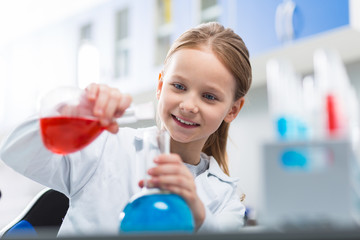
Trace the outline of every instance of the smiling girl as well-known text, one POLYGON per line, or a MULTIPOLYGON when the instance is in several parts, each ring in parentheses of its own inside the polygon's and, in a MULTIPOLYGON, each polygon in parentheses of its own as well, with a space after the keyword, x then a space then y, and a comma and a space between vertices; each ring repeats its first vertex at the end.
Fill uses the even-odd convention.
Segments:
MULTIPOLYGON (((171 154, 163 154, 153 160, 157 165, 148 171, 150 176, 149 185, 176 193, 183 197, 188 204, 193 214, 197 231, 235 231, 242 227, 245 208, 236 192, 237 180, 229 176, 226 147, 229 125, 236 117, 244 104, 244 98, 251 85, 251 70, 248 51, 242 39, 230 29, 225 28, 217 23, 207 23, 188 30, 175 41, 165 60, 164 68, 159 77, 156 94, 158 101, 158 112, 161 128, 165 128, 171 136, 171 154)), ((13 131, 1 147, 1 159, 17 171, 42 184, 64 193, 70 200, 70 206, 60 230, 60 234, 87 234, 98 233, 117 234, 119 215, 131 196, 139 192, 144 185, 143 181, 136 178, 136 168, 141 150, 137 146, 142 140, 142 134, 146 129, 119 128, 113 119, 120 116, 131 103, 131 96, 121 94, 118 90, 104 85, 92 84, 87 89, 87 97, 95 102, 94 113, 109 130, 101 135, 88 147, 78 152, 64 156, 52 154, 42 145, 37 118, 26 122, 13 131)))

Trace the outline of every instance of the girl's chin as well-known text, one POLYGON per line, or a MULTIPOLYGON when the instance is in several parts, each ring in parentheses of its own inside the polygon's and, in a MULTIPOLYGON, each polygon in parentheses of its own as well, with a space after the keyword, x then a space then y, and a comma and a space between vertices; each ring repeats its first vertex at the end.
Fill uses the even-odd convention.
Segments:
POLYGON ((177 131, 173 131, 168 129, 170 135, 173 140, 180 143, 188 143, 192 141, 191 137, 189 137, 189 136, 182 133, 178 133, 177 131))
POLYGON ((183 133, 180 133, 176 131, 171 131, 170 134, 171 138, 176 142, 184 144, 194 143, 196 142, 203 141, 205 144, 207 137, 203 137, 191 135, 187 135, 183 133))
POLYGON ((193 138, 192 140, 190 137, 183 134, 179 134, 173 131, 172 132, 168 130, 169 133, 172 140, 178 143, 182 143, 184 144, 192 142, 193 138))

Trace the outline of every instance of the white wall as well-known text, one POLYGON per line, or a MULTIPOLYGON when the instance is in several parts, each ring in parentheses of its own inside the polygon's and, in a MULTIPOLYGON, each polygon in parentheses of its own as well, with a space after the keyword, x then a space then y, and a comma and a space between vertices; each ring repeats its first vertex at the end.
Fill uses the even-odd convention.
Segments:
POLYGON ((5 46, 0 46, 0 65, 2 69, 0 73, 0 85, 1 89, 0 102, 0 136, 4 135, 11 128, 28 116, 37 113, 37 99, 46 91, 60 85, 76 85, 77 52, 79 45, 80 29, 84 24, 93 23, 93 43, 98 49, 100 53, 100 81, 120 89, 124 92, 135 94, 154 88, 157 82, 158 73, 160 69, 154 68, 153 60, 154 32, 153 20, 154 16, 153 1, 134 1, 120 0, 110 1, 98 7, 27 35, 5 46), (114 66, 115 20, 116 12, 123 7, 130 7, 130 32, 132 53, 130 57, 130 76, 126 79, 114 79, 114 66))
POLYGON ((240 187, 239 192, 242 191, 246 196, 244 203, 251 208, 256 208, 259 203, 258 198, 261 179, 259 173, 260 167, 260 160, 262 156, 261 145, 272 138, 272 127, 267 108, 267 98, 266 87, 258 87, 250 90, 246 99, 245 105, 235 121, 231 124, 230 131, 230 138, 228 144, 228 150, 230 165, 230 175, 239 177, 240 181, 240 187))
POLYGON ((45 31, 38 32, 26 38, 20 39, 7 47, 0 50, 0 55, 4 60, 7 67, 7 78, 1 80, 5 83, 6 89, 0 100, 5 102, 3 109, 4 115, 0 116, 1 127, 0 132, 3 133, 27 116, 36 112, 37 97, 44 91, 59 85, 73 84, 75 82, 76 52, 76 39, 74 34, 69 34, 72 30, 61 24, 55 25, 45 31))

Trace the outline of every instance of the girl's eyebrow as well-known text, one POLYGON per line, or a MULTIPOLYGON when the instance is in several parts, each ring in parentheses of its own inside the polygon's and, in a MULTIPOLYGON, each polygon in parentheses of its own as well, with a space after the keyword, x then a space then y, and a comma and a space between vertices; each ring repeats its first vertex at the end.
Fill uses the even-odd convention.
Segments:
POLYGON ((188 82, 189 80, 186 78, 178 74, 174 74, 170 75, 170 78, 174 78, 179 79, 182 81, 188 82))
POLYGON ((208 85, 204 88, 204 89, 211 92, 215 93, 217 95, 221 95, 221 96, 225 95, 225 91, 221 88, 208 85))

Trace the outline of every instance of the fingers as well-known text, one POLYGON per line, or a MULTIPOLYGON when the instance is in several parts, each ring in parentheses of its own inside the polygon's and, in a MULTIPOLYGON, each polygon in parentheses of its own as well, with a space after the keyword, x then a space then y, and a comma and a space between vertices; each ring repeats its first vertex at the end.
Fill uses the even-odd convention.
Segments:
POLYGON ((103 110, 102 116, 104 119, 104 125, 108 125, 113 118, 115 117, 115 112, 117 111, 119 104, 120 106, 119 102, 121 102, 122 96, 120 92, 118 90, 114 89, 106 89, 106 91, 102 92, 99 94, 99 98, 95 105, 95 109, 99 110, 99 109, 103 110))
POLYGON ((112 133, 117 133, 119 131, 119 127, 117 123, 115 122, 113 122, 109 124, 106 128, 106 130, 112 133))
POLYGON ((90 100, 95 100, 96 98, 99 86, 98 84, 93 83, 91 84, 85 89, 87 96, 90 100))
POLYGON ((170 163, 179 164, 183 165, 183 161, 182 160, 178 154, 162 154, 158 156, 153 160, 157 164, 163 164, 170 163))
POLYGON ((145 180, 140 180, 138 183, 139 187, 141 188, 145 187, 145 180))
POLYGON ((121 101, 117 104, 119 104, 115 112, 115 117, 121 117, 126 109, 130 107, 132 101, 132 97, 130 95, 126 94, 124 94, 123 96, 122 94, 121 101))
POLYGON ((86 88, 86 92, 88 99, 94 101, 94 105, 93 112, 94 116, 98 117, 102 125, 107 127, 110 132, 117 132, 117 129, 115 127, 115 123, 114 118, 120 117, 124 112, 130 105, 133 99, 128 95, 122 94, 118 89, 109 87, 105 85, 99 84, 91 84, 86 88))
MULTIPOLYGON (((175 154, 163 154, 154 159, 154 162, 158 165, 148 170, 148 174, 152 177, 145 183, 147 187, 154 188, 152 187, 163 189, 179 195, 183 197, 189 206, 193 214, 195 222, 196 228, 197 230, 201 225, 205 218, 205 209, 203 204, 197 194, 195 182, 193 176, 189 170, 183 163, 179 155, 175 154)), ((140 187, 145 187, 144 179, 139 182, 140 187)))
POLYGON ((162 176, 152 177, 152 178, 148 180, 147 185, 169 191, 180 195, 189 201, 191 201, 191 197, 196 195, 192 194, 195 192, 195 185, 193 185, 193 179, 184 177, 183 176, 165 175, 160 175, 162 176))
POLYGON ((162 188, 178 195, 182 196, 189 205, 190 206, 192 205, 195 200, 196 196, 193 192, 188 189, 174 185, 167 185, 162 188))
POLYGON ((192 175, 185 165, 181 164, 176 163, 178 162, 173 162, 171 163, 162 163, 148 170, 148 174, 152 176, 171 175, 180 176, 184 176, 191 179, 194 177, 192 175))
POLYGON ((154 167, 149 169, 148 173, 151 177, 148 182, 149 186, 158 187, 165 190, 174 191, 184 197, 189 197, 185 193, 189 191, 194 192, 196 190, 193 176, 186 166, 183 163, 179 155, 175 154, 163 154, 154 159, 154 161, 157 165, 154 167))
POLYGON ((157 165, 154 167, 148 170, 149 175, 155 176, 164 175, 175 175, 184 176, 192 180, 193 180, 193 177, 191 173, 188 169, 183 163, 179 155, 175 154, 164 154, 157 156, 154 160, 154 161, 157 165))

